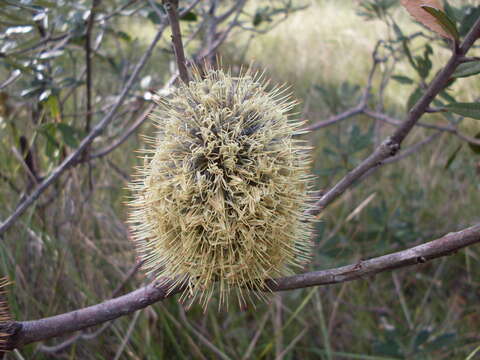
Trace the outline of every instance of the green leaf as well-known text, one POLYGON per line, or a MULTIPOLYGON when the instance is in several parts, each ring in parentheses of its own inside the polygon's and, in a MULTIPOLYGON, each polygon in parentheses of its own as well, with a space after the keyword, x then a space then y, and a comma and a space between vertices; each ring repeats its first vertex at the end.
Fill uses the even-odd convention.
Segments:
POLYGON ((1 59, 9 65, 15 68, 20 70, 25 73, 33 73, 33 71, 32 69, 17 62, 13 60, 9 57, 5 57, 1 59))
POLYGON ((45 106, 50 110, 51 117, 56 120, 54 121, 60 122, 61 120, 60 106, 59 104, 58 97, 54 95, 50 95, 45 102, 45 106))
MULTIPOLYGON (((441 98, 450 103, 452 103, 456 102, 455 98, 449 94, 448 93, 446 90, 444 90, 440 92, 439 95, 441 98)), ((443 107, 443 104, 439 105, 443 107)))
POLYGON ((408 39, 403 41, 402 42, 402 46, 405 53, 409 62, 414 69, 416 70, 417 68, 416 64, 414 60, 409 47, 409 43, 408 39))
POLYGON ((416 69, 421 78, 426 79, 428 76, 430 72, 432 67, 432 63, 430 59, 430 55, 434 53, 430 45, 426 44, 428 45, 425 45, 425 49, 423 54, 423 58, 419 56, 415 57, 416 63, 416 69))
POLYGON ((466 35, 470 29, 471 29, 475 22, 480 16, 480 6, 478 6, 474 8, 473 7, 469 9, 468 13, 462 18, 460 27, 459 31, 462 36, 466 35))
POLYGON ((197 16, 194 12, 190 11, 185 14, 185 15, 180 18, 181 21, 185 21, 192 22, 197 21, 198 17, 197 16))
POLYGON ((59 148, 59 146, 60 146, 58 142, 55 138, 56 132, 56 127, 54 123, 46 123, 39 127, 38 131, 47 139, 45 151, 45 153, 50 160, 53 160, 55 157, 55 150, 59 148))
POLYGON ((50 51, 44 52, 39 55, 37 59, 46 60, 58 57, 64 54, 64 51, 62 50, 52 50, 50 51))
POLYGON ((147 17, 153 24, 157 25, 162 23, 162 20, 155 11, 151 10, 148 14, 147 17))
POLYGON ((131 39, 130 35, 123 31, 116 31, 115 33, 118 38, 127 42, 131 42, 132 41, 132 37, 131 39))
POLYGON ((261 14, 257 12, 254 16, 253 21, 253 26, 255 27, 259 25, 260 25, 263 20, 263 18, 261 14))
POLYGON ((459 115, 475 119, 480 120, 480 103, 476 102, 478 103, 452 103, 445 106, 445 109, 459 115))
POLYGON ((456 158, 459 152, 462 147, 462 145, 461 143, 449 157, 445 165, 445 170, 448 170, 453 162, 456 158))
POLYGON ((393 24, 393 28, 397 38, 397 41, 402 41, 407 39, 404 35, 400 28, 394 20, 393 24))
MULTIPOLYGON (((477 154, 480 154, 480 145, 472 144, 473 143, 468 143, 469 146, 472 151, 477 154)), ((480 140, 480 132, 476 134, 474 138, 480 140)))
POLYGON ((58 4, 57 3, 53 1, 41 0, 35 0, 35 5, 48 8, 52 8, 58 6, 58 4))
POLYGON ((78 146, 77 131, 76 129, 69 125, 64 123, 58 123, 56 128, 60 131, 62 138, 63 142, 67 145, 72 148, 76 148, 78 146))
POLYGON ((407 102, 407 111, 410 111, 412 108, 418 101, 422 96, 423 94, 423 90, 419 87, 417 87, 412 93, 409 97, 408 101, 407 102))
POLYGON ((432 7, 425 5, 421 5, 422 9, 426 11, 434 17, 438 22, 441 27, 457 41, 459 40, 459 33, 456 25, 454 21, 448 17, 448 15, 442 11, 432 7))
POLYGON ((17 12, 15 10, 10 12, 0 10, 0 15, 3 15, 7 20, 8 18, 8 24, 23 25, 30 25, 34 26, 35 22, 29 19, 27 19, 23 16, 14 14, 13 12, 17 12))
MULTIPOLYGON (((457 9, 451 6, 448 0, 445 0, 444 3, 444 10, 448 17, 453 20, 457 23, 459 22, 459 17, 457 13, 458 13, 459 9, 457 9)), ((461 34, 461 31, 460 32, 461 34)))
POLYGON ((468 62, 460 64, 452 76, 458 78, 471 76, 480 73, 480 61, 471 61, 473 62, 468 62))
POLYGON ((393 79, 398 82, 402 84, 413 84, 414 82, 413 80, 405 76, 399 75, 393 75, 392 78, 393 79))

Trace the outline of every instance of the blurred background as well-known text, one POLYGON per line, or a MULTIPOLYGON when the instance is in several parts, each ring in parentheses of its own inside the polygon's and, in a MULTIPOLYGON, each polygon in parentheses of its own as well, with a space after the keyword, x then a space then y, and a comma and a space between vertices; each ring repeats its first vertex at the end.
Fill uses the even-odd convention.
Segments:
MULTIPOLYGON (((118 104, 111 122, 79 158, 0 239, 0 273, 15 283, 10 287, 9 304, 16 320, 32 320, 88 306, 137 288, 149 281, 137 268, 135 254, 126 224, 128 192, 125 187, 138 161, 136 150, 144 146, 141 134, 152 135, 155 130, 144 114, 151 105, 152 93, 167 94, 175 78, 176 69, 165 12, 160 1, 148 0, 1 0, 0 9, 0 219, 5 220, 33 189, 76 148, 81 140, 118 104), (136 77, 135 66, 145 64, 136 77), (128 88, 124 100, 118 96, 128 88)), ((270 303, 260 303, 240 311, 233 301, 227 311, 218 312, 215 300, 204 313, 199 304, 187 310, 174 297, 103 326, 41 344, 33 344, 7 355, 6 359, 174 359, 465 359, 480 346, 479 248, 470 247, 451 257, 347 283, 274 294, 270 303)), ((181 23, 187 60, 199 63, 222 58, 222 66, 236 73, 249 64, 259 70, 265 70, 273 85, 287 83, 300 102, 294 115, 320 127, 305 136, 314 150, 313 171, 316 191, 326 190, 360 162, 395 128, 438 70, 447 62, 451 52, 448 43, 414 21, 396 0, 270 0, 180 1, 181 23), (323 122, 360 104, 367 85, 372 86, 367 107, 378 116, 361 113, 327 125, 323 122)), ((406 155, 358 183, 323 212, 315 234, 315 255, 305 271, 337 267, 414 246, 479 222, 480 184, 480 146, 465 141, 465 136, 480 139, 480 122, 447 113, 436 113, 423 116, 423 127, 414 128, 404 144, 406 155)), ((438 107, 454 101, 479 102, 480 84, 478 76, 459 78, 433 104, 438 107)), ((445 3, 445 10, 456 22, 462 37, 480 14, 477 1, 460 0, 445 3)), ((479 43, 468 55, 480 56, 479 43)))

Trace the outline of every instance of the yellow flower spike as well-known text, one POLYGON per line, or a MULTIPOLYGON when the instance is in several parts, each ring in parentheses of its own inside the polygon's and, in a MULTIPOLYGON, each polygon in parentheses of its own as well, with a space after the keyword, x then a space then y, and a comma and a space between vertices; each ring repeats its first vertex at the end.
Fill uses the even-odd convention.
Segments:
POLYGON ((172 287, 181 284, 187 285, 180 299, 201 302, 205 309, 216 289, 219 293, 219 306, 226 305, 230 292, 234 292, 242 308, 253 290, 257 297, 264 298, 265 280, 294 273, 292 269, 302 267, 310 256, 313 217, 304 214, 312 199, 309 185, 311 178, 309 174, 310 156, 304 143, 292 136, 300 133, 302 122, 290 119, 287 113, 296 102, 286 95, 287 88, 283 85, 267 92, 267 83, 249 70, 238 77, 232 77, 229 72, 208 69, 203 78, 195 71, 189 84, 182 84, 167 98, 154 97, 158 105, 150 117, 158 128, 153 148, 142 151, 145 160, 130 188, 132 193, 130 223, 134 241, 145 271, 158 279, 167 278, 177 279, 172 287))

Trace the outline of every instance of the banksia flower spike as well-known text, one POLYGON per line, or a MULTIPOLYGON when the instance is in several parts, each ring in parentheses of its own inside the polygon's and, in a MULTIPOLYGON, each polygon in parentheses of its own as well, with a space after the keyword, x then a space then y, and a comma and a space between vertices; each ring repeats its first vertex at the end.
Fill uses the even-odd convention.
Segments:
MULTIPOLYGON (((10 323, 12 320, 7 302, 6 294, 5 289, 10 283, 7 278, 2 277, 0 280, 0 327, 6 323, 10 323)), ((10 334, 4 331, 0 331, 0 359, 7 348, 6 347, 10 334)))
POLYGON ((168 98, 157 98, 157 107, 151 116, 158 131, 155 137, 146 138, 152 145, 151 149, 144 150, 144 165, 138 169, 138 176, 130 186, 132 193, 130 220, 133 237, 145 270, 159 279, 175 279, 172 286, 185 285, 182 299, 188 297, 201 302, 205 307, 217 288, 220 294, 219 307, 223 304, 231 290, 235 290, 239 303, 243 305, 246 301, 245 295, 253 291, 259 296, 266 289, 265 280, 292 273, 294 268, 301 267, 309 259, 312 219, 304 212, 310 202, 309 150, 302 141, 293 137, 301 133, 300 127, 303 123, 289 119, 287 113, 297 103, 291 100, 287 89, 281 86, 267 92, 267 84, 260 75, 248 71, 236 78, 220 70, 207 69, 203 78, 194 70, 192 82, 179 85, 168 98))

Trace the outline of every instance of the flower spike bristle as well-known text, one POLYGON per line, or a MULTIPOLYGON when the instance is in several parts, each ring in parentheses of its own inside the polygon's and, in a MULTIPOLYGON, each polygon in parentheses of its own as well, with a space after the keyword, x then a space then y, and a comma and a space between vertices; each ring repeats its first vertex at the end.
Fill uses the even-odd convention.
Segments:
POLYGON ((231 290, 235 290, 240 306, 246 303, 246 293, 265 297, 266 280, 293 273, 293 269, 303 266, 309 258, 311 249, 312 217, 305 212, 312 199, 309 173, 310 161, 309 148, 299 139, 294 138, 303 123, 288 118, 287 112, 297 103, 291 100, 288 87, 281 85, 268 92, 264 72, 252 74, 251 68, 237 77, 232 77, 229 72, 208 68, 202 72, 194 69, 189 84, 180 84, 169 97, 156 100, 157 106, 150 116, 156 126, 157 133, 155 139, 147 138, 153 148, 143 151, 144 164, 138 168, 137 179, 130 184, 132 196, 129 222, 139 256, 143 261, 143 268, 157 279, 164 278, 175 279, 172 286, 184 285, 183 298, 201 302, 205 308, 217 288, 219 292, 219 306, 224 305, 231 290))
MULTIPOLYGON (((5 289, 10 283, 8 279, 4 277, 0 277, 0 324, 8 323, 12 321, 12 319, 8 305, 7 301, 7 297, 5 289)), ((6 345, 10 336, 10 334, 6 332, 0 332, 0 356, 6 349, 6 345)))

